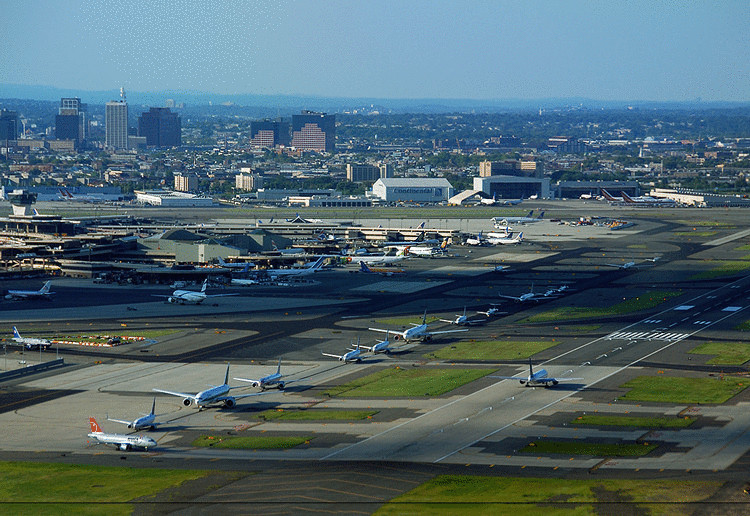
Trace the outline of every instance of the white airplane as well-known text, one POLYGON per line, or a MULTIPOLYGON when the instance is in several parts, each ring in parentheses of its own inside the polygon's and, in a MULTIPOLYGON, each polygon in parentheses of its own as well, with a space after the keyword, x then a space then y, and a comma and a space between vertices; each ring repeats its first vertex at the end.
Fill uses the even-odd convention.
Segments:
POLYGON ((91 432, 88 433, 88 437, 94 439, 97 444, 106 444, 113 445, 118 449, 122 451, 128 451, 134 448, 142 448, 147 450, 157 445, 156 441, 152 438, 140 435, 129 435, 108 433, 104 433, 94 417, 89 418, 91 432))
POLYGON ((530 291, 519 296, 512 296, 504 295, 500 294, 499 297, 507 299, 513 300, 520 303, 527 302, 535 302, 546 299, 550 299, 555 294, 551 294, 549 290, 543 294, 535 293, 533 290, 533 283, 530 289, 530 291))
POLYGON ((360 344, 359 343, 359 337, 358 339, 356 348, 352 349, 342 355, 331 354, 323 352, 322 355, 336 358, 344 363, 351 362, 356 362, 358 363, 362 361, 360 344))
POLYGON ((107 414, 107 420, 127 425, 128 429, 133 429, 137 431, 143 429, 149 429, 154 430, 158 424, 155 421, 155 397, 152 404, 151 412, 148 414, 142 414, 142 416, 132 421, 109 418, 107 414))
POLYGON ((389 332, 386 332, 386 336, 385 340, 381 341, 377 341, 375 345, 369 347, 362 345, 361 347, 365 349, 374 354, 380 353, 389 354, 390 350, 389 332))
POLYGON ((203 283, 200 291, 183 290, 181 289, 175 290, 170 296, 154 295, 157 297, 166 297, 168 303, 179 304, 200 304, 208 298, 211 297, 220 297, 238 295, 236 294, 220 294, 208 295, 205 293, 209 279, 205 279, 203 283))
POLYGON ((370 267, 364 262, 360 260, 360 272, 365 273, 372 273, 379 274, 385 276, 392 276, 395 274, 402 274, 406 272, 403 268, 380 268, 370 267))
MULTIPOLYGON (((411 246, 401 247, 394 255, 373 255, 355 256, 354 259, 358 262, 363 262, 369 265, 382 265, 394 263, 404 260, 411 251, 411 246)), ((351 256, 348 261, 352 261, 351 256)))
POLYGON ((265 394, 264 392, 232 396, 228 395, 230 390, 237 387, 228 386, 229 370, 230 365, 228 363, 223 385, 213 386, 196 394, 192 394, 158 389, 152 389, 153 391, 171 395, 178 396, 183 398, 182 402, 183 406, 187 407, 194 405, 201 409, 206 405, 218 403, 223 403, 225 407, 230 409, 236 406, 236 400, 238 399, 265 394))
MULTIPOLYGON (((654 265, 644 264, 637 264, 633 261, 622 264, 613 264, 607 263, 602 265, 618 268, 621 269, 625 269, 645 267, 649 267, 654 265)), ((645 260, 655 264, 655 263, 661 259, 658 256, 651 259, 645 260)))
POLYGON ((430 341, 434 335, 469 331, 466 329, 449 330, 437 331, 429 331, 427 322, 426 321, 426 310, 423 316, 422 324, 417 325, 412 323, 413 327, 401 332, 383 329, 373 328, 367 328, 371 331, 381 332, 395 335, 395 340, 402 339, 408 343, 415 340, 424 341, 430 341))
POLYGON ((465 240, 466 245, 477 246, 482 246, 489 245, 489 243, 482 235, 481 230, 476 237, 472 236, 465 240))
POLYGON ((496 245, 501 244, 499 245, 512 244, 520 244, 523 240, 523 232, 520 232, 517 236, 513 237, 509 236, 501 237, 491 237, 488 235, 487 241, 492 245, 496 245))
POLYGON ((280 379, 284 376, 280 373, 281 363, 281 359, 279 359, 278 365, 276 373, 271 374, 258 379, 234 378, 234 380, 251 383, 252 387, 259 387, 264 390, 275 384, 279 390, 284 389, 286 382, 280 379))
POLYGON ((314 263, 307 267, 302 268, 280 269, 265 269, 265 273, 273 280, 279 277, 304 276, 312 274, 320 270, 326 257, 321 255, 314 263))
POLYGON ((483 314, 487 316, 488 317, 490 317, 494 315, 498 315, 508 313, 506 312, 501 312, 495 305, 491 305, 491 307, 486 311, 477 311, 478 314, 483 314))
POLYGON ((523 217, 494 217, 490 219, 496 227, 501 226, 508 226, 512 224, 519 224, 534 223, 543 220, 544 211, 542 211, 538 217, 532 217, 533 211, 535 210, 531 210, 527 216, 523 217))
POLYGON ((51 281, 47 281, 38 291, 20 290, 8 290, 5 299, 11 300, 34 299, 50 299, 55 293, 50 291, 51 285, 51 281))
POLYGON ((257 280, 251 279, 232 278, 231 281, 231 285, 238 286, 246 286, 255 285, 259 283, 257 280))
POLYGON ((542 369, 534 373, 531 359, 529 359, 529 375, 525 377, 488 376, 488 378, 493 378, 514 380, 518 380, 523 385, 529 386, 542 385, 549 388, 550 385, 556 385, 560 382, 571 381, 580 381, 585 379, 583 378, 559 378, 549 377, 547 371, 542 369))
POLYGON ((621 192, 622 197, 625 202, 629 204, 654 207, 655 206, 661 206, 672 207, 677 204, 675 200, 664 198, 658 198, 650 196, 642 196, 632 197, 624 192, 621 192))
POLYGON ((454 325, 462 326, 466 325, 479 324, 481 321, 473 321, 469 319, 466 313, 466 306, 464 309, 463 314, 457 314, 455 320, 438 319, 442 322, 445 322, 454 325))
POLYGON ((246 271, 251 267, 255 267, 255 264, 252 262, 225 262, 222 257, 218 257, 218 261, 220 266, 224 268, 234 269, 238 269, 246 271))
POLYGON ((521 198, 516 200, 510 199, 499 199, 501 200, 496 199, 496 193, 491 199, 487 198, 480 199, 480 203, 484 205, 505 205, 507 206, 520 204, 524 200, 521 198))
POLYGON ((30 350, 34 348, 38 348, 45 349, 51 345, 51 343, 49 340, 40 338, 26 338, 22 337, 15 326, 13 326, 13 332, 14 336, 12 339, 14 342, 25 347, 26 349, 30 350))

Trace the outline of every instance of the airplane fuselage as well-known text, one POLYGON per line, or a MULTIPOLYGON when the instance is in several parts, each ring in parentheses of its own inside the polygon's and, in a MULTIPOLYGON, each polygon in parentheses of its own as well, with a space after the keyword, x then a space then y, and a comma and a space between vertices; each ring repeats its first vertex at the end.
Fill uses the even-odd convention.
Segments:
POLYGON ((126 451, 135 448, 142 448, 146 450, 157 445, 156 441, 152 438, 138 435, 132 436, 134 435, 115 434, 100 432, 91 432, 87 436, 100 443, 113 445, 122 451, 126 451))

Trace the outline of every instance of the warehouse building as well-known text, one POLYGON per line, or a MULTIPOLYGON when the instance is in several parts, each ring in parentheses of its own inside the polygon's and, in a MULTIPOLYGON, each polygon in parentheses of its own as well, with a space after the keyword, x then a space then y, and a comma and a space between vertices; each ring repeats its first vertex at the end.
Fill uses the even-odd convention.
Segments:
POLYGON ((380 178, 373 184, 372 195, 386 202, 399 202, 434 203, 446 201, 454 195, 454 187, 444 178, 380 178))
POLYGON ((487 177, 474 177, 473 190, 483 191, 486 196, 491 198, 502 199, 515 199, 528 198, 534 196, 541 198, 550 198, 550 180, 547 178, 539 178, 502 175, 498 175, 487 177))

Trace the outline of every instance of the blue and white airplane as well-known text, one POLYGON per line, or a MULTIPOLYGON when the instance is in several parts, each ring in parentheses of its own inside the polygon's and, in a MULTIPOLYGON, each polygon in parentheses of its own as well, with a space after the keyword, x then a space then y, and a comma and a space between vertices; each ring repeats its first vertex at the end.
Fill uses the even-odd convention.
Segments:
POLYGON ((228 385, 229 373, 229 369, 230 365, 228 363, 223 385, 213 386, 196 394, 192 394, 158 389, 152 389, 153 391, 176 396, 183 397, 182 404, 186 407, 194 405, 201 409, 205 406, 219 403, 223 403, 225 407, 230 409, 236 407, 236 400, 252 396, 264 394, 264 392, 231 396, 229 394, 230 390, 236 388, 228 385))
POLYGON ((22 337, 15 326, 13 326, 13 331, 14 337, 11 339, 16 343, 23 346, 29 350, 36 348, 46 349, 51 345, 51 341, 47 340, 48 339, 22 337))
POLYGON ((350 350, 342 355, 331 354, 323 352, 322 355, 335 358, 345 363, 350 362, 356 362, 358 363, 362 361, 360 344, 358 337, 356 348, 350 350))
POLYGON ((8 290, 5 299, 12 300, 37 299, 42 299, 49 300, 55 293, 50 291, 51 285, 51 281, 47 281, 38 291, 20 290, 8 290))
POLYGON ((548 388, 551 385, 556 385, 560 382, 585 380, 582 378, 560 378, 550 377, 545 369, 542 369, 534 373, 531 359, 529 359, 529 375, 525 377, 488 376, 488 378, 493 378, 514 380, 518 380, 521 385, 532 386, 541 385, 548 388))
POLYGON ((107 420, 127 425, 128 429, 133 429, 137 431, 143 429, 149 429, 154 430, 159 423, 155 423, 155 397, 152 404, 151 412, 131 421, 109 418, 107 414, 107 420))
POLYGON ((445 330, 439 331, 429 331, 427 322, 426 321, 426 311, 424 312, 422 323, 419 325, 412 323, 413 327, 401 332, 384 329, 368 328, 371 331, 381 332, 395 335, 395 340, 402 339, 408 343, 411 341, 430 341, 433 336, 450 333, 463 332, 468 331, 468 329, 445 330))
POLYGON ((284 389, 286 382, 280 379, 284 376, 280 373, 281 363, 281 359, 279 359, 278 365, 276 373, 271 374, 258 379, 234 378, 234 380, 251 383, 252 387, 259 387, 263 390, 269 388, 269 386, 276 385, 279 390, 284 389))

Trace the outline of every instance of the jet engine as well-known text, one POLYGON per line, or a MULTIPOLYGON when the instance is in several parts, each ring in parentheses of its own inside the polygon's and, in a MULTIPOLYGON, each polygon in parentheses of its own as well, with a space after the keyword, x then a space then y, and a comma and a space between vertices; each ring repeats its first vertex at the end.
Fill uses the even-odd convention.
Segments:
POLYGON ((555 380, 553 380, 552 383, 552 385, 558 385, 559 382, 555 380))
POLYGON ((261 386, 260 382, 256 381, 255 381, 251 383, 252 387, 254 387, 256 388, 261 386))
POLYGON ((119 449, 122 451, 126 451, 130 450, 130 445, 126 443, 122 443, 119 445, 119 449))
POLYGON ((285 383, 283 382, 279 382, 278 384, 278 388, 279 390, 283 390, 285 386, 285 383))
POLYGON ((235 398, 231 397, 228 398, 224 400, 224 404, 226 408, 231 409, 235 407, 236 406, 236 402, 235 398))
POLYGON ((182 402, 183 406, 188 407, 192 404, 192 402, 191 398, 184 398, 182 402))

